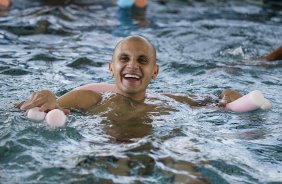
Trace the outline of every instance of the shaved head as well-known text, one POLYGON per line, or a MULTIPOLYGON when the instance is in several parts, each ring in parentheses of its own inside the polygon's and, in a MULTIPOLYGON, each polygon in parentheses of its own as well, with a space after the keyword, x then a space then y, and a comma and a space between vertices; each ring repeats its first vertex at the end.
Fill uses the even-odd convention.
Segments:
POLYGON ((157 75, 158 75, 159 67, 156 63, 156 50, 149 40, 143 37, 138 35, 134 35, 125 38, 118 43, 115 48, 113 55, 112 60, 109 64, 109 70, 115 79, 115 84, 117 92, 122 95, 129 97, 135 100, 144 100, 147 87, 152 79, 156 79, 157 75))
POLYGON ((156 50, 152 43, 146 38, 142 36, 138 35, 131 35, 133 36, 129 36, 125 38, 118 42, 114 50, 113 57, 115 56, 117 50, 120 46, 121 45, 124 43, 127 43, 125 42, 129 41, 143 42, 146 43, 151 49, 151 51, 154 57, 154 61, 156 62, 156 50))

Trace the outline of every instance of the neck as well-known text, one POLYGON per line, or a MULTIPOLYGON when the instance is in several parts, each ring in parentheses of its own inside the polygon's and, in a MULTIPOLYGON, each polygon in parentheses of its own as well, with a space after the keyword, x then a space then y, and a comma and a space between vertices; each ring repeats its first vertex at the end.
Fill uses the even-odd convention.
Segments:
POLYGON ((120 90, 116 87, 115 88, 115 92, 118 94, 131 99, 132 100, 139 102, 144 102, 144 101, 146 97, 146 93, 144 90, 144 93, 126 93, 120 90))

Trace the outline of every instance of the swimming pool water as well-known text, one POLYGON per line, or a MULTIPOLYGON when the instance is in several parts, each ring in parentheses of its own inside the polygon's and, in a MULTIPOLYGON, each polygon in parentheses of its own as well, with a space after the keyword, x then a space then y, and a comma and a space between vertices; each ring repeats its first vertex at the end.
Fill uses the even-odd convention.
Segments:
POLYGON ((0 19, 0 113, 0 183, 194 183, 282 183, 282 117, 281 92, 282 88, 281 75, 281 61, 263 63, 254 59, 280 46, 282 38, 282 12, 278 5, 272 6, 271 1, 221 1, 217 0, 195 1, 167 1, 163 4, 152 0, 145 12, 124 10, 119 9, 109 1, 76 1, 65 6, 48 6, 42 1, 15 0, 8 14, 0 19), (43 122, 35 122, 27 119, 22 112, 12 106, 17 102, 26 99, 34 91, 47 88, 52 90, 59 96, 75 87, 92 82, 112 84, 113 80, 107 70, 107 66, 116 43, 124 37, 133 34, 142 34, 153 42, 157 49, 160 72, 158 79, 150 84, 148 94, 159 96, 160 101, 153 98, 146 100, 150 104, 165 104, 175 109, 162 114, 149 113, 126 124, 106 122, 101 114, 88 115, 75 111, 69 117, 67 126, 59 129, 52 129, 43 122), (272 103, 272 109, 267 111, 260 110, 247 113, 234 113, 215 108, 192 108, 184 104, 168 100, 160 93, 191 94, 202 96, 218 96, 221 90, 228 88, 236 89, 245 94, 258 88, 272 103), (113 141, 113 135, 120 134, 128 136, 128 141, 113 141))

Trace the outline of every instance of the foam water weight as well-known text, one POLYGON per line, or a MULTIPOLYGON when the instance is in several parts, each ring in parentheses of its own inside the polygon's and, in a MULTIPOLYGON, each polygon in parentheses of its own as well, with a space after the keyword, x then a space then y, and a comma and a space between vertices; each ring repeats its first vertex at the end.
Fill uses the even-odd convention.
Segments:
POLYGON ((44 112, 39 111, 39 107, 35 107, 33 108, 28 110, 27 113, 27 117, 30 119, 38 121, 43 121, 45 119, 46 113, 44 112))
POLYGON ((49 111, 46 116, 46 118, 45 118, 48 125, 55 128, 57 127, 61 127, 65 125, 66 123, 67 118, 63 111, 62 111, 58 109, 54 109, 50 111, 49 111))
POLYGON ((64 126, 65 125, 67 120, 67 116, 64 113, 64 112, 58 109, 54 109, 48 112, 47 114, 44 112, 39 111, 39 107, 34 107, 36 108, 29 109, 27 113, 27 116, 28 118, 33 120, 40 121, 46 120, 47 124, 51 127, 55 128, 64 126))
POLYGON ((271 103, 265 98, 264 97, 261 91, 257 90, 254 90, 247 94, 232 102, 227 104, 226 107, 228 109, 234 112, 246 112, 255 110, 260 108, 264 110, 270 109, 271 107, 271 103))

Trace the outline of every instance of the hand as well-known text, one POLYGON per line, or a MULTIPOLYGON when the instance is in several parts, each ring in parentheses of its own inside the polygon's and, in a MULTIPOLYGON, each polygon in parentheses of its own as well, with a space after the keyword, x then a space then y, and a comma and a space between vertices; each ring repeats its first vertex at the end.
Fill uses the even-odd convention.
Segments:
POLYGON ((58 103, 55 96, 51 91, 47 90, 41 90, 43 91, 34 92, 31 97, 30 100, 23 102, 25 103, 20 104, 20 109, 25 110, 27 110, 36 107, 40 107, 39 111, 48 111, 54 109, 58 109, 62 110, 65 114, 69 114, 69 110, 61 108, 58 103))
POLYGON ((218 105, 220 107, 225 107, 226 105, 227 104, 238 99, 239 98, 243 96, 238 92, 234 90, 232 90, 226 89, 228 90, 223 90, 219 97, 221 99, 218 105))

